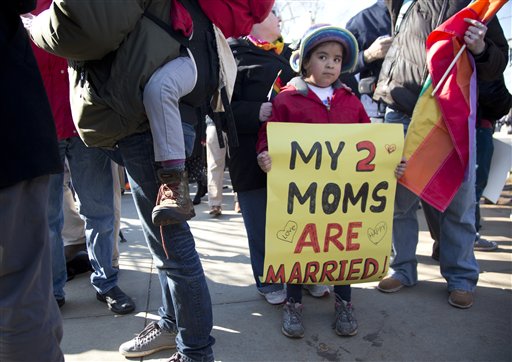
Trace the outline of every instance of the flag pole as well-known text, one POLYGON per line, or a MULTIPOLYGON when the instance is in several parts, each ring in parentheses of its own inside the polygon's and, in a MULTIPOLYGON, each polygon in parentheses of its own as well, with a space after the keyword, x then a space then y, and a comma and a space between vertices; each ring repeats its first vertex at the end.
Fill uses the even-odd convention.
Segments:
POLYGON ((445 80, 457 61, 460 57, 465 49, 467 45, 465 44, 464 44, 459 51, 451 63, 439 82, 431 94, 433 98, 445 80))

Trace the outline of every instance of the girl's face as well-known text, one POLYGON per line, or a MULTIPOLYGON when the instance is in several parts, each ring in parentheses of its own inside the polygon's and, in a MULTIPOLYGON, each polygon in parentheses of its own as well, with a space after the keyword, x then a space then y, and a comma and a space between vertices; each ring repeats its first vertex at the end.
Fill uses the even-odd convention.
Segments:
POLYGON ((305 79, 306 82, 316 86, 325 88, 331 85, 340 77, 343 57, 343 50, 342 45, 336 42, 327 42, 320 45, 314 49, 310 56, 303 65, 306 74, 305 79))

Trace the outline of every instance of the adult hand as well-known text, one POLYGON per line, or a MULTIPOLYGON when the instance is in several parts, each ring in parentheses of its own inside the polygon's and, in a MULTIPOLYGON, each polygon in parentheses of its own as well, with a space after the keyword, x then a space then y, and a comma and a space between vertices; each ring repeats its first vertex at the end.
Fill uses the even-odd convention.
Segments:
POLYGON ((377 60, 384 59, 390 47, 393 40, 392 36, 385 35, 387 36, 382 36, 378 38, 365 50, 364 49, 363 55, 365 63, 369 63, 373 62, 377 60))
POLYGON ((484 39, 487 31, 487 26, 484 24, 476 20, 468 18, 465 18, 464 21, 470 24, 464 35, 464 40, 468 48, 473 55, 479 55, 484 52, 485 48, 485 43, 484 39))
POLYGON ((266 103, 262 103, 259 113, 259 119, 261 122, 265 122, 270 116, 272 113, 272 103, 270 102, 264 102, 266 103))
POLYGON ((405 172, 407 165, 407 161, 405 157, 404 156, 401 160, 401 161, 397 166, 395 170, 395 176, 398 180, 399 179, 402 177, 405 172))
POLYGON ((271 158, 268 152, 269 151, 264 151, 259 154, 258 153, 257 160, 258 164, 262 170, 263 171, 266 173, 268 173, 271 169, 271 158))

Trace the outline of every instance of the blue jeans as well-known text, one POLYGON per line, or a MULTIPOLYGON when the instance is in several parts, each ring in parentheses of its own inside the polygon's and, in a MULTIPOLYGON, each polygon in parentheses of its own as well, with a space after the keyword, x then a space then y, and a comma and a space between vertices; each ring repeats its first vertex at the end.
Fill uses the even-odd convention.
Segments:
MULTIPOLYGON (((448 291, 458 290, 473 291, 477 284, 479 273, 479 267, 474 256, 473 247, 476 232, 474 224, 475 206, 475 158, 469 160, 468 177, 462 184, 446 211, 442 213, 434 209, 433 214, 440 225, 440 263, 441 273, 448 283, 448 291)), ((417 216, 419 197, 398 183, 396 191, 393 232, 393 244, 395 256, 391 264, 392 277, 410 287, 418 282, 416 250, 419 230, 417 216)))
POLYGON ((411 119, 406 115, 402 112, 396 111, 388 107, 387 106, 385 116, 384 123, 398 124, 402 124, 404 129, 404 136, 406 135, 411 119))
MULTIPOLYGON (((62 163, 67 157, 73 186, 80 202, 79 213, 85 221, 85 230, 88 253, 94 271, 91 275, 91 283, 98 292, 105 293, 117 285, 118 270, 112 267, 112 260, 114 233, 114 220, 113 181, 109 156, 99 148, 87 148, 78 136, 59 141, 59 147, 62 163)), ((48 216, 52 249, 54 296, 64 296, 63 288, 66 281, 66 266, 62 238, 61 234, 63 222, 62 200, 63 196, 63 174, 51 175, 50 182, 48 216)))
POLYGON ((166 330, 177 330, 177 350, 182 354, 184 361, 213 361, 213 350, 214 338, 210 336, 213 324, 211 301, 205 277, 199 257, 195 248, 195 242, 187 223, 170 225, 160 228, 154 225, 151 220, 151 214, 157 196, 159 185, 156 170, 151 133, 147 132, 132 135, 121 140, 118 144, 128 175, 136 208, 141 221, 144 234, 159 274, 162 290, 164 318, 159 321, 159 325, 166 330))
POLYGON ((487 183, 494 149, 493 140, 493 128, 476 128, 476 161, 477 165, 476 174, 476 187, 475 191, 476 195, 475 222, 476 231, 478 232, 480 228, 480 211, 479 202, 487 183))
POLYGON ((283 284, 269 284, 261 283, 259 277, 263 275, 264 260, 265 252, 265 234, 266 212, 266 187, 260 189, 245 191, 238 191, 238 198, 247 234, 248 239, 251 263, 254 278, 256 282, 257 289, 262 293, 267 293, 283 289, 283 284))
POLYGON ((49 262, 51 257, 49 241, 47 212, 48 204, 48 189, 49 175, 44 175, 32 179, 28 179, 0 189, 0 228, 1 232, 0 243, 0 361, 29 361, 33 360, 63 362, 64 357, 59 346, 62 338, 62 319, 51 289, 51 269, 49 262))

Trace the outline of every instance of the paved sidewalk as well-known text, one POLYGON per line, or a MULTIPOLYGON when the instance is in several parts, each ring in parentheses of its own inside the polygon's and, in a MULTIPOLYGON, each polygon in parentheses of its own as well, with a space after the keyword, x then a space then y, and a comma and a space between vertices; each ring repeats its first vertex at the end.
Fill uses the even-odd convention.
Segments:
MULTIPOLYGON (((338 337, 330 327, 334 314, 333 297, 318 299, 304 296, 304 320, 306 331, 304 339, 290 340, 280 333, 281 308, 267 304, 257 293, 253 283, 245 232, 241 216, 233 211, 233 197, 230 190, 226 188, 222 216, 216 219, 210 217, 206 200, 196 207, 196 216, 190 223, 205 270, 212 298, 214 315, 215 359, 219 361, 483 361, 512 361, 512 238, 511 199, 507 205, 482 205, 483 219, 482 236, 499 243, 499 250, 491 253, 475 252, 482 269, 473 307, 467 311, 451 307, 447 302, 446 284, 435 261, 430 258, 432 242, 428 233, 421 209, 420 242, 418 248, 420 281, 417 286, 389 295, 374 290, 376 283, 356 284, 353 289, 353 300, 359 324, 359 334, 349 338, 338 337)), ((137 308, 134 314, 121 316, 109 312, 104 304, 97 301, 87 275, 80 275, 66 285, 66 305, 61 309, 64 320, 64 335, 62 346, 67 361, 165 361, 174 351, 168 350, 144 358, 126 359, 117 352, 119 345, 132 337, 150 321, 158 319, 156 312, 161 303, 160 286, 150 254, 146 247, 142 232, 130 194, 125 194, 122 203, 122 230, 128 242, 120 244, 121 258, 120 287, 135 299, 137 308)))

